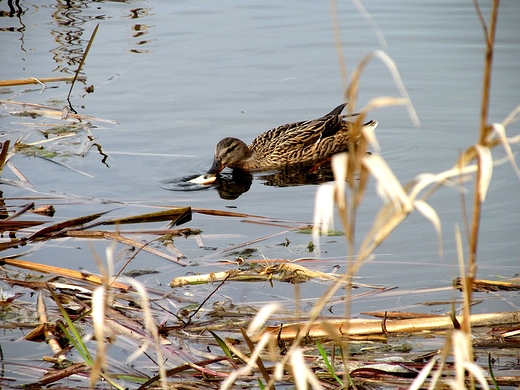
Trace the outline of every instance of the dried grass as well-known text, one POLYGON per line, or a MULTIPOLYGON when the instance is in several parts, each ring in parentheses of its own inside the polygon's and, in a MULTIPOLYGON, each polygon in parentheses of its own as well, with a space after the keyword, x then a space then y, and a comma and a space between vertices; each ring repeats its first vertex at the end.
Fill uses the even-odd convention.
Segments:
MULTIPOLYGON (((56 223, 47 221, 44 227, 35 229, 42 221, 15 221, 35 206, 33 202, 0 222, 4 231, 18 230, 23 237, 2 244, 2 250, 18 245, 44 243, 61 237, 108 240, 139 249, 125 264, 117 275, 114 271, 114 247, 107 249, 106 262, 95 255, 100 276, 6 257, 2 265, 24 269, 48 275, 44 281, 24 280, 26 275, 19 273, 1 278, 8 283, 39 291, 37 311, 39 322, 27 339, 36 341, 46 337, 54 355, 53 361, 61 363, 67 360, 67 348, 57 341, 64 336, 69 337, 84 361, 51 370, 33 385, 41 386, 61 381, 73 375, 80 376, 91 389, 99 386, 101 377, 116 388, 159 386, 163 388, 203 388, 212 386, 215 380, 222 390, 239 386, 267 388, 290 384, 298 389, 341 388, 345 382, 354 387, 368 383, 379 387, 398 386, 412 389, 446 387, 461 389, 469 386, 488 389, 491 379, 474 360, 473 344, 518 346, 519 328, 494 329, 491 335, 478 334, 474 327, 508 325, 519 322, 518 312, 471 315, 472 295, 476 288, 513 289, 519 287, 513 283, 489 283, 476 279, 478 240, 481 208, 486 199, 493 171, 497 165, 508 161, 520 180, 520 170, 515 160, 513 147, 520 142, 520 137, 507 135, 506 127, 519 119, 520 105, 501 124, 489 124, 487 118, 495 30, 497 21, 498 1, 494 1, 490 26, 486 26, 479 9, 487 46, 483 88, 480 130, 478 140, 459 156, 452 167, 444 172, 420 174, 407 184, 401 183, 381 155, 376 134, 360 126, 373 109, 405 104, 413 124, 420 124, 395 64, 385 52, 379 51, 368 54, 353 72, 349 83, 333 0, 333 15, 340 67, 350 114, 356 111, 360 76, 370 61, 379 60, 385 64, 401 96, 373 98, 355 117, 353 137, 360 141, 347 152, 332 159, 335 182, 321 185, 316 193, 316 208, 312 233, 318 247, 321 232, 327 232, 333 223, 334 207, 338 209, 348 246, 346 257, 346 272, 341 274, 318 273, 303 266, 278 260, 250 262, 251 269, 225 271, 174 279, 171 286, 220 282, 204 299, 175 296, 175 302, 164 291, 147 288, 133 279, 118 276, 142 249, 185 266, 180 251, 173 257, 148 245, 160 241, 170 250, 175 249, 171 236, 199 235, 198 229, 173 229, 121 231, 120 224, 171 220, 181 222, 195 212, 222 218, 244 218, 249 222, 283 228, 282 232, 260 237, 202 257, 200 261, 301 228, 291 221, 272 221, 260 216, 203 209, 176 208, 158 212, 102 220, 103 212, 56 223), (470 177, 476 177, 469 245, 466 258, 458 226, 456 236, 460 275, 454 287, 462 290, 464 299, 462 315, 400 319, 403 313, 371 313, 382 318, 375 320, 354 320, 348 315, 357 273, 373 256, 374 251, 412 213, 417 211, 435 227, 442 253, 442 225, 438 213, 426 200, 436 191, 445 186, 461 191, 461 184, 470 177), (245 279, 271 283, 278 278, 300 285, 310 278, 320 278, 332 284, 304 318, 299 310, 290 313, 279 303, 244 308, 218 303, 208 311, 208 301, 223 284, 245 279), (392 336, 426 332, 445 341, 440 351, 424 357, 420 363, 408 361, 397 364, 374 365, 368 360, 355 361, 348 353, 355 340, 387 342, 392 336), (356 242, 356 217, 370 179, 374 180, 382 205, 366 235, 356 242), (343 287, 347 318, 322 320, 322 313, 343 287), (107 351, 122 340, 131 345, 132 352, 126 362, 112 362, 107 351), (319 357, 312 355, 316 340, 331 343, 327 374, 319 357), (494 160, 491 150, 501 144, 508 155, 504 161, 494 160), (208 352, 191 350, 183 344, 183 339, 208 346, 208 352), (146 234, 154 237, 145 243, 128 238, 129 234, 146 234), (115 231, 91 229, 102 226, 116 225, 115 231), (148 365, 149 369, 129 367, 136 362, 148 365), (70 311, 78 310, 78 315, 66 314, 63 301, 70 311), (405 371, 397 375, 390 371, 397 366, 405 371), (209 349, 219 345, 225 356, 209 349), (165 326, 169 318, 174 318, 174 326, 165 326), (384 370, 386 379, 376 376, 384 370), (365 154, 369 148, 375 151, 370 155, 365 154)), ((30 189, 30 182, 8 161, 14 153, 37 150, 46 143, 54 144, 74 135, 66 134, 32 142, 23 137, 13 147, 4 142, 0 156, 0 168, 9 167, 20 180, 2 182, 30 189)), ((24 104, 29 113, 65 120, 81 117, 55 108, 24 104)), ((19 296, 4 299, 2 294, 1 305, 15 309, 19 296)), ((371 291, 358 294, 376 294, 391 288, 367 286, 371 291)), ((11 106, 22 105, 12 101, 0 101, 11 106)), ((520 384, 519 377, 506 383, 520 384)), ((320 346, 321 360, 327 349, 320 346)))

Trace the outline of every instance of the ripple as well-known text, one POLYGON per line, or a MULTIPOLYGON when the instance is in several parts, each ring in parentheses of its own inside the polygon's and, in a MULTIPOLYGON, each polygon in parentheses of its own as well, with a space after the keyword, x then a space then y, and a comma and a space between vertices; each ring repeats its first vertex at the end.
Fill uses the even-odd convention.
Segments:
POLYGON ((172 179, 165 180, 158 183, 158 186, 162 189, 170 191, 196 191, 205 190, 209 188, 214 188, 216 185, 204 185, 196 183, 191 182, 191 180, 200 176, 200 175, 196 174, 194 175, 190 175, 172 179))

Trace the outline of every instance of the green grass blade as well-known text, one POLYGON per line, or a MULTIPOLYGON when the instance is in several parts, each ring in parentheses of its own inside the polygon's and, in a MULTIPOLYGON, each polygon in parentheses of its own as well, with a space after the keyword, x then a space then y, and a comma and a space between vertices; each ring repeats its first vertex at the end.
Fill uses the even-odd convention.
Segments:
POLYGON ((492 354, 488 353, 488 367, 491 378, 493 383, 496 390, 500 390, 500 388, 496 381, 496 379, 493 372, 491 355, 492 354))
POLYGON ((82 337, 74 323, 70 318, 67 313, 65 309, 62 305, 58 297, 50 285, 47 284, 47 287, 50 292, 62 315, 70 330, 70 334, 63 324, 59 324, 62 330, 69 340, 74 346, 88 365, 91 366, 93 365, 93 360, 87 347, 83 341, 82 337))
POLYGON ((208 330, 217 342, 227 357, 232 360, 233 359, 232 352, 231 352, 226 344, 217 334, 210 330, 208 330))
POLYGON ((327 368, 334 379, 342 386, 344 385, 343 382, 337 375, 329 360, 325 350, 324 349, 321 344, 317 340, 316 344, 319 352, 327 368))
POLYGON ((84 344, 84 343, 81 342, 82 345, 83 343, 83 347, 79 344, 75 336, 72 335, 67 329, 63 323, 59 322, 58 324, 61 330, 65 336, 73 346, 78 352, 85 362, 90 366, 94 365, 93 364, 92 358, 91 358, 89 353, 84 344))

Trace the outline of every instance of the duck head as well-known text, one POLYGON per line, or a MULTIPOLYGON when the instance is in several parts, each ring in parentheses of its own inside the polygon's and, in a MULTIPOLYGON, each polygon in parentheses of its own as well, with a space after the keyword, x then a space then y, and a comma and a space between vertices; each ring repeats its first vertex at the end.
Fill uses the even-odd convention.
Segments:
POLYGON ((214 159, 212 167, 207 172, 206 176, 217 176, 225 167, 234 168, 241 168, 244 161, 251 157, 252 153, 246 144, 241 140, 236 138, 228 137, 223 139, 216 145, 214 159))

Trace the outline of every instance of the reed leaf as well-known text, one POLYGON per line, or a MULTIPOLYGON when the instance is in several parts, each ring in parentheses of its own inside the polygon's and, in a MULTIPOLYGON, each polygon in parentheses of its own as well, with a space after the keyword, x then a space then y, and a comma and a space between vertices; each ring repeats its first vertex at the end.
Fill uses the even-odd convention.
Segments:
POLYGON ((339 385, 343 387, 343 382, 337 375, 334 368, 333 368, 323 347, 319 341, 318 342, 317 340, 316 345, 320 354, 326 366, 333 378, 337 381, 339 385))
POLYGON ((99 27, 99 22, 94 29, 86 48, 80 61, 78 68, 77 68, 73 79, 67 96, 67 100, 69 100, 72 91, 76 81, 83 66, 87 56, 89 52, 95 37, 99 27))
POLYGON ((478 176, 479 176, 477 181, 479 186, 478 190, 480 202, 484 202, 485 200, 491 179, 493 170, 493 161, 490 149, 486 147, 479 145, 474 145, 477 152, 479 168, 477 172, 478 176))
POLYGON ((93 363, 93 359, 79 331, 69 316, 67 312, 61 303, 60 299, 49 284, 47 284, 47 288, 58 307, 60 312, 64 319, 68 327, 65 327, 60 321, 58 324, 65 335, 81 356, 86 363, 92 368, 93 363))
POLYGON ((216 333, 211 330, 208 329, 208 332, 211 334, 218 344, 227 357, 231 360, 233 360, 233 356, 232 353, 225 342, 225 341, 220 338, 216 333))

